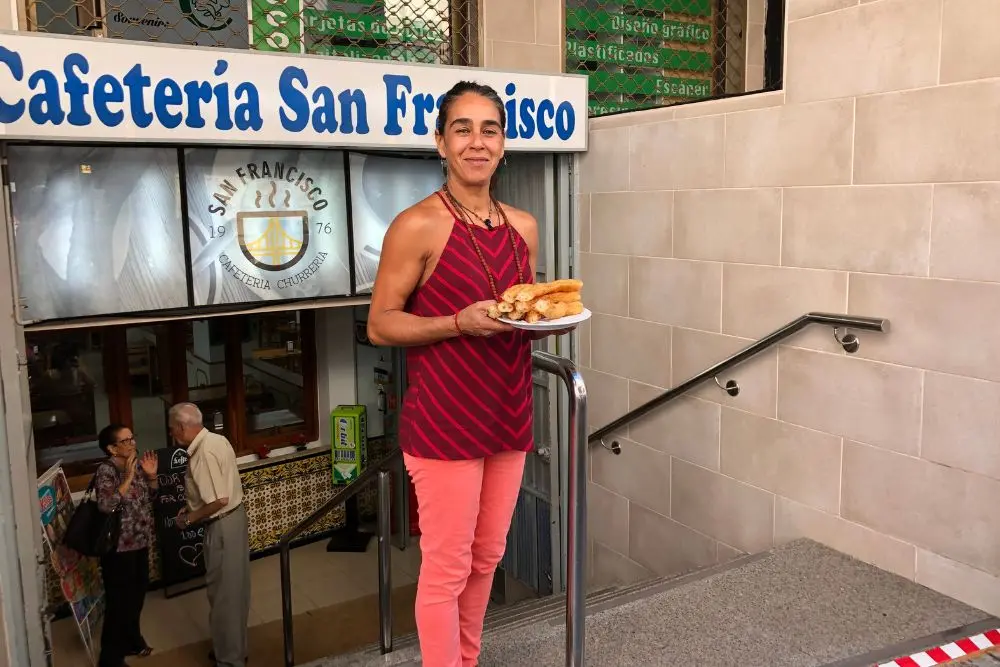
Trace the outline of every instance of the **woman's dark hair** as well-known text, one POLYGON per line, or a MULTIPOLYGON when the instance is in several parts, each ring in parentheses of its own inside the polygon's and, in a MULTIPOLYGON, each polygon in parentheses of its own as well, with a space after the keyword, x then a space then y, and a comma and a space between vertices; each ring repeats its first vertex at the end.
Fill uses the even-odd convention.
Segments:
POLYGON ((100 448, 107 456, 111 455, 109 447, 118 443, 118 436, 121 431, 127 427, 121 424, 110 424, 101 430, 98 436, 98 443, 100 448))
POLYGON ((454 102, 463 95, 470 93, 484 97, 494 104, 499 112, 501 128, 502 132, 506 127, 506 112, 503 102, 497 92, 490 86, 470 81, 459 81, 442 98, 436 123, 436 129, 439 134, 444 134, 450 109, 454 102))

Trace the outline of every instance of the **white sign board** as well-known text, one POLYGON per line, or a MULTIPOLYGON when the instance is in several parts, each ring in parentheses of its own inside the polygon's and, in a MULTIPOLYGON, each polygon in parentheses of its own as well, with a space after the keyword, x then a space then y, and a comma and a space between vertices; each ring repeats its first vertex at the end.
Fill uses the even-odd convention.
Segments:
POLYGON ((507 147, 515 151, 573 152, 586 150, 587 120, 587 80, 585 76, 495 72, 486 70, 393 62, 218 49, 0 31, 0 138, 60 141, 166 142, 355 148, 432 149, 437 106, 443 94, 460 79, 490 84, 504 101, 507 112, 507 147))

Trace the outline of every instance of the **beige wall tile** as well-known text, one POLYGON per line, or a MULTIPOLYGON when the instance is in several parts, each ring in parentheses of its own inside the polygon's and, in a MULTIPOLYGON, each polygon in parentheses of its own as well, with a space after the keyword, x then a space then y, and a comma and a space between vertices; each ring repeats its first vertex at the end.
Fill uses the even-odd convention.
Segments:
POLYGON ((592 368, 659 387, 668 387, 670 382, 670 368, 671 362, 670 347, 671 331, 669 326, 632 319, 601 315, 596 315, 592 318, 591 339, 592 368))
POLYGON ((842 516, 994 575, 1000 574, 1000 532, 995 530, 996 507, 1000 507, 1000 481, 860 444, 847 442, 844 450, 842 516))
POLYGON ((630 543, 629 554, 630 558, 658 575, 664 576, 682 573, 714 564, 717 556, 716 541, 666 517, 639 506, 633 505, 630 512, 629 523, 630 543))
POLYGON ((858 4, 858 0, 787 0, 786 16, 788 21, 796 21, 805 18, 850 7, 854 7, 858 4))
POLYGON ((1000 282, 1000 264, 997 260, 997 250, 1000 246, 1000 200, 1000 183, 982 183, 974 184, 935 185, 930 264, 930 275, 938 277, 1000 282))
POLYGON ((634 318, 704 330, 716 331, 720 329, 722 265, 715 263, 667 259, 633 257, 630 262, 629 285, 629 312, 634 318))
POLYGON ((747 95, 682 104, 674 107, 674 119, 696 118, 742 111, 780 106, 784 103, 784 91, 770 91, 752 95, 747 95))
POLYGON ((764 70, 763 66, 749 65, 746 68, 745 85, 746 91, 749 92, 762 90, 764 86, 764 70))
POLYGON ((930 243, 932 200, 932 186, 895 186, 855 187, 791 188, 785 190, 782 233, 782 265, 923 276, 928 274, 928 250, 930 243))
POLYGON ((944 7, 941 52, 940 77, 942 83, 946 83, 1000 76, 1000 40, 996 39, 995 27, 1000 24, 1000 4, 992 0, 944 0, 944 7))
POLYGON ((493 60, 489 67, 495 69, 534 72, 555 74, 563 71, 563 63, 562 50, 557 46, 493 40, 492 49, 493 60))
POLYGON ((534 0, 535 8, 535 43, 560 46, 562 42, 564 25, 563 12, 564 3, 557 0, 534 0))
POLYGON ((583 193, 576 196, 576 199, 578 207, 577 228, 579 239, 579 252, 591 252, 591 237, 592 233, 591 218, 591 210, 592 194, 583 193))
MULTIPOLYGON (((777 351, 773 349, 762 353, 738 366, 719 379, 723 384, 734 378, 740 386, 739 396, 731 397, 710 380, 694 391, 692 395, 717 403, 769 417, 775 416, 777 387, 777 351)), ((750 344, 752 340, 675 327, 673 334, 672 349, 672 384, 676 386, 740 350, 750 344)))
POLYGON ((482 2, 483 18, 483 32, 488 39, 512 42, 535 43, 534 0, 506 0, 502 2, 482 2))
POLYGON ((850 182, 853 126, 853 100, 839 100, 831 102, 785 106, 726 115, 725 155, 726 185, 730 187, 742 187, 846 184, 850 182))
POLYGON ((787 31, 785 84, 786 98, 789 102, 804 102, 929 86, 937 83, 941 22, 941 0, 885 0, 877 3, 859 6, 856 10, 835 12, 790 24, 787 31))
POLYGON ((603 313, 624 316, 628 315, 629 297, 629 260, 627 256, 604 255, 580 253, 580 278, 584 283, 585 303, 590 310, 596 313, 603 313))
MULTIPOLYGON (((997 444, 1000 431, 1000 384, 956 376, 928 372, 925 377, 921 457, 936 462, 1000 479, 1000 448, 997 444)), ((630 405, 632 400, 630 387, 630 405)))
POLYGON ((764 63, 764 24, 761 22, 753 22, 748 19, 746 30, 747 45, 746 52, 746 63, 747 67, 762 67, 764 63))
MULTIPOLYGON (((720 467, 720 405, 687 396, 677 399, 629 425, 629 438, 650 447, 697 465, 717 471, 720 467)), ((634 409, 662 394, 662 389, 632 382, 629 387, 629 410, 634 409)))
POLYGON ((747 23, 764 23, 766 18, 767 0, 749 0, 747 3, 747 13, 746 17, 747 23))
POLYGON ((744 555, 744 553, 739 550, 729 546, 721 542, 717 542, 717 562, 724 563, 744 555))
POLYGON ((1000 114, 1000 80, 994 80, 858 98, 854 166, 854 183, 919 183, 1000 180, 1000 151, 995 149, 1000 142, 1000 125, 994 121, 1000 114))
POLYGON ((777 265, 780 261, 781 233, 781 190, 773 188, 732 190, 697 190, 679 191, 674 194, 674 256, 679 258, 777 265))
POLYGON ((622 441, 623 454, 619 456, 598 456, 593 459, 593 481, 632 501, 666 516, 670 516, 670 478, 671 460, 668 455, 632 441, 622 441))
POLYGON ((914 579, 915 547, 866 527, 787 499, 778 497, 775 514, 775 544, 782 544, 801 538, 808 538, 880 568, 910 579, 914 579))
POLYGON ((631 172, 631 188, 635 190, 660 190, 706 188, 723 186, 724 166, 725 124, 723 117, 719 116, 643 125, 633 128, 630 136, 631 172))
POLYGON ((629 189, 629 127, 591 131, 588 138, 588 151, 579 157, 580 174, 580 188, 582 193, 625 191, 629 189))
POLYGON ((1000 330, 1000 284, 853 274, 850 279, 849 309, 851 313, 889 318, 892 327, 889 334, 865 336, 858 356, 961 375, 1000 381, 1000 347, 997 343, 996 331, 1000 330))
POLYGON ((596 430, 622 416, 628 410, 628 383, 626 379, 600 372, 592 369, 584 368, 582 372, 588 395, 588 426, 592 431, 596 430))
MULTIPOLYGON (((625 586, 652 579, 656 576, 653 572, 625 556, 599 543, 594 543, 594 548, 592 562, 593 572, 591 585, 596 587, 617 586, 625 586)), ((628 527, 627 521, 625 525, 626 531, 628 527)))
POLYGON ((579 355, 578 364, 583 367, 591 367, 592 363, 591 352, 592 348, 591 341, 591 321, 587 321, 578 326, 579 340, 579 355))
POLYGON ((593 252, 615 254, 628 254, 652 257, 672 257, 673 192, 630 192, 593 194, 591 201, 591 240, 593 252))
POLYGON ((589 483, 587 489, 588 519, 588 534, 595 540, 619 552, 627 551, 629 540, 628 527, 629 505, 628 499, 609 490, 597 484, 589 483))
MULTIPOLYGON (((846 273, 820 270, 725 264, 723 274, 723 292, 722 333, 756 339, 764 336, 798 317, 811 312, 846 312, 848 277, 846 273)), ((828 329, 815 327, 789 340, 790 344, 816 348, 832 352, 839 349, 828 329)))
POLYGON ((921 407, 921 370, 871 362, 866 360, 783 347, 778 353, 778 419, 825 432, 848 437, 892 450, 916 455, 918 451, 921 407))
POLYGON ((671 483, 672 491, 672 518, 679 522, 747 553, 756 553, 772 547, 774 500, 773 494, 745 484, 726 476, 675 459, 671 483))
POLYGON ((994 615, 1000 615, 1000 579, 987 573, 923 549, 917 549, 916 581, 920 584, 994 615))
POLYGON ((672 120, 675 116, 675 107, 659 107, 655 108, 639 110, 624 114, 618 114, 593 118, 589 120, 590 131, 624 127, 631 127, 653 123, 657 123, 672 120))
POLYGON ((834 514, 839 511, 841 438, 732 409, 724 408, 722 414, 721 441, 721 471, 725 475, 834 514))

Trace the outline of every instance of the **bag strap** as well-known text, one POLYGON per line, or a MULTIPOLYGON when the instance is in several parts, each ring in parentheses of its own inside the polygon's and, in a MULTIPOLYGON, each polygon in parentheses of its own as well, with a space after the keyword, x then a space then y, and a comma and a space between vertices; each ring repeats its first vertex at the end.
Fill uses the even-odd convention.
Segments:
POLYGON ((99 469, 105 466, 110 466, 117 476, 117 469, 106 459, 100 463, 92 476, 84 495, 83 499, 87 499, 89 497, 96 499, 96 481, 99 469))

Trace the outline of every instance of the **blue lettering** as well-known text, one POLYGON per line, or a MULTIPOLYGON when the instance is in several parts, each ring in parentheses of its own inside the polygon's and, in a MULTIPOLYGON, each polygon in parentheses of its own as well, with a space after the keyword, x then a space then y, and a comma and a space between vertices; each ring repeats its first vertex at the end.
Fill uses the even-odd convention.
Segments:
POLYGON ((405 89, 406 93, 412 92, 412 86, 410 78, 406 76, 387 74, 383 78, 386 91, 387 117, 384 133, 389 136, 397 136, 402 134, 402 128, 399 121, 406 115, 406 106, 405 95, 400 89, 405 89))
POLYGON ((339 93, 341 133, 350 134, 355 131, 360 135, 368 134, 370 130, 367 118, 367 108, 366 99, 363 91, 357 89, 353 91, 345 90, 339 93), (356 123, 353 110, 357 109, 356 123))
POLYGON ((417 94, 413 96, 413 101, 415 112, 415 120, 413 128, 414 134, 418 136, 424 136, 428 134, 429 130, 426 117, 427 114, 433 114, 435 107, 435 100, 432 94, 417 94))
MULTIPOLYGON (((506 138, 515 140, 518 136, 518 130, 516 120, 517 113, 516 112, 517 104, 516 100, 512 97, 505 103, 506 117, 506 138)), ((505 95, 512 96, 516 93, 516 85, 512 82, 505 87, 505 95)))
POLYGON ((568 140, 573 134, 575 127, 575 113, 570 102, 563 101, 557 108, 556 113, 556 132, 559 138, 564 141, 568 140))
POLYGON ((114 76, 105 74, 100 76, 96 81, 94 87, 94 107, 98 120, 107 127, 116 127, 124 120, 124 112, 120 110, 113 111, 109 109, 109 104, 121 104, 124 100, 124 91, 121 85, 114 76))
MULTIPOLYGON (((236 127, 242 131, 249 130, 259 131, 263 125, 263 119, 260 112, 260 105, 259 94, 255 86, 247 82, 238 85, 235 92, 236 99, 243 101, 236 107, 236 127)), ((218 98, 221 118, 223 98, 218 98)), ((228 114, 228 99, 225 99, 226 114, 228 114)), ((216 86, 216 92, 221 86, 216 86)))
POLYGON ((536 129, 535 122, 533 114, 535 110, 535 101, 531 98, 526 98, 521 102, 520 109, 520 117, 521 123, 518 130, 519 135, 523 138, 530 138, 534 136, 536 129))
POLYGON ((65 115, 61 107, 58 81, 53 73, 47 70, 38 70, 29 77, 28 84, 31 91, 41 87, 42 91, 32 96, 29 105, 29 115, 34 124, 41 125, 48 123, 59 125, 63 122, 65 115))
POLYGON ((286 112, 284 107, 279 108, 279 116, 283 129, 294 132, 299 132, 306 128, 309 121, 309 102, 303 91, 298 87, 306 87, 308 83, 307 76, 301 68, 290 66, 284 69, 279 79, 279 96, 285 105, 295 115, 289 116, 286 112))
POLYGON ((553 129, 551 122, 555 113, 555 109, 552 101, 548 99, 543 99, 538 104, 537 122, 538 134, 543 140, 547 140, 551 138, 553 134, 553 129))
MULTIPOLYGON (((227 82, 222 82, 213 87, 217 105, 217 110, 215 126, 218 130, 223 131, 231 130, 234 126, 230 111, 229 86, 227 82)), ((214 75, 218 77, 223 75, 228 69, 228 62, 221 59, 217 61, 214 71, 214 75)))
POLYGON ((203 128, 206 124, 202 115, 201 102, 209 103, 212 99, 212 90, 211 85, 207 82, 188 81, 183 87, 184 93, 187 97, 187 113, 184 121, 186 126, 193 128, 203 128))
POLYGON ((312 116, 312 125, 314 130, 318 132, 327 132, 331 134, 336 133, 338 128, 338 124, 336 116, 336 99, 331 89, 325 86, 321 86, 312 94, 312 101, 316 104, 312 116))
POLYGON ((166 78, 159 81, 154 89, 153 104, 156 116, 163 128, 173 129, 179 126, 183 119, 182 113, 171 111, 171 107, 183 105, 182 89, 173 79, 166 78))
POLYGON ((64 89, 70 100, 70 110, 66 120, 73 126, 85 126, 90 124, 92 120, 85 107, 84 101, 89 91, 89 87, 80 77, 77 73, 87 74, 89 70, 89 63, 83 55, 76 53, 72 53, 65 57, 63 64, 63 69, 65 78, 64 89))
MULTIPOLYGON (((15 81, 21 81, 24 75, 23 64, 20 55, 0 45, 0 62, 6 65, 11 75, 15 81)), ((9 103, 0 96, 0 123, 6 124, 15 122, 22 117, 25 109, 25 101, 21 99, 13 103, 9 103)))
POLYGON ((142 73, 141 65, 137 64, 129 70, 123 78, 123 82, 128 89, 131 117, 136 126, 140 128, 147 128, 153 122, 153 115, 146 110, 144 97, 145 91, 151 84, 150 78, 142 73))

